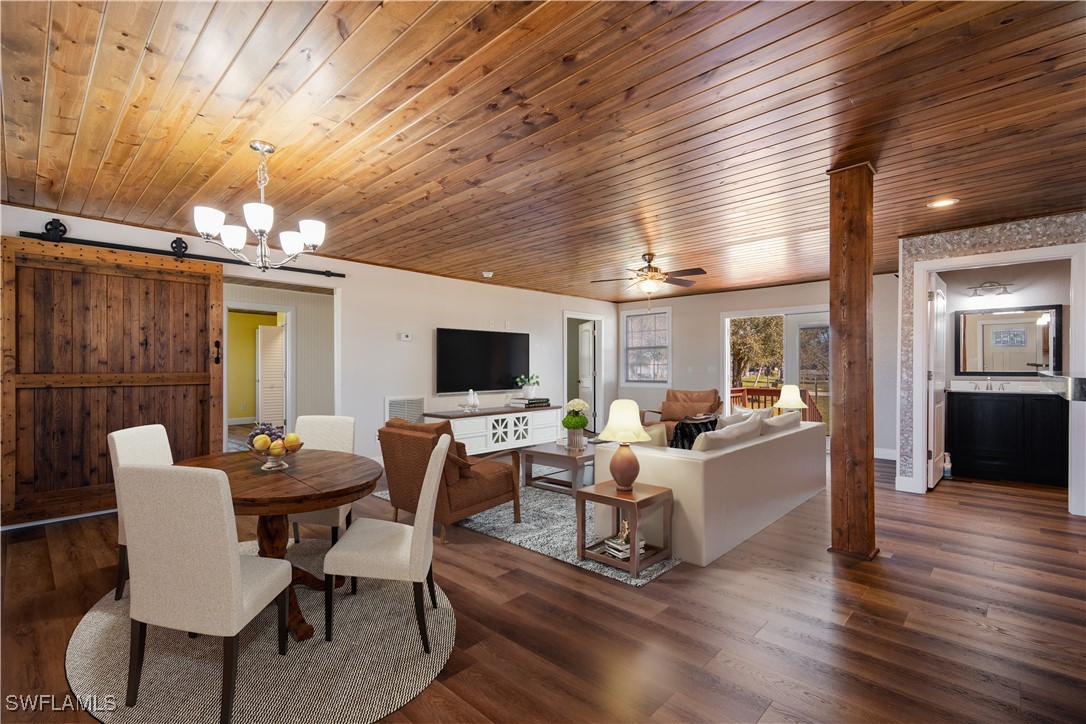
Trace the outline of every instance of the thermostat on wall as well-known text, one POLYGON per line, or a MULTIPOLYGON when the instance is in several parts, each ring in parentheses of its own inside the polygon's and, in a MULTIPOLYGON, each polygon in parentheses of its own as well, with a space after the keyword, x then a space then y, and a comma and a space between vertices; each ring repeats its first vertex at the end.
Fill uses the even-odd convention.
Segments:
POLYGON ((398 340, 403 342, 407 342, 412 341, 412 335, 406 332, 402 332, 398 334, 398 340))

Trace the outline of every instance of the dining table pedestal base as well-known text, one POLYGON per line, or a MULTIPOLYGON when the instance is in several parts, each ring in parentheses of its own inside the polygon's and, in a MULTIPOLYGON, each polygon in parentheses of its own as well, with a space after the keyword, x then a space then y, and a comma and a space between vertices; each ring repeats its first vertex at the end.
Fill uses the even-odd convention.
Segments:
MULTIPOLYGON (((315 590, 324 591, 324 581, 305 569, 292 565, 292 579, 288 597, 288 628, 296 641, 303 641, 313 637, 314 627, 305 621, 293 586, 301 584, 315 590)), ((258 517, 257 532, 259 556, 284 560, 289 540, 289 524, 287 515, 262 515, 258 517)), ((345 583, 345 578, 337 575, 334 586, 338 588, 345 583)))

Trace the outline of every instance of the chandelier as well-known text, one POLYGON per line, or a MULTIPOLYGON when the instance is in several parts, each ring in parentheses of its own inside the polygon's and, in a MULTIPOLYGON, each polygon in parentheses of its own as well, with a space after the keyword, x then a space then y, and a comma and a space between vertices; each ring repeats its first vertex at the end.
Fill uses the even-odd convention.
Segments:
POLYGON ((256 238, 256 259, 251 259, 242 252, 247 243, 246 227, 224 224, 226 213, 207 206, 195 206, 194 211, 194 222, 201 239, 221 246, 237 258, 262 271, 279 268, 297 258, 301 254, 315 252, 324 241, 326 226, 323 222, 312 220, 299 221, 299 231, 284 231, 279 234, 279 245, 285 256, 281 261, 272 262, 268 239, 274 217, 274 207, 265 203, 264 190, 269 180, 267 157, 275 152, 276 148, 272 144, 259 140, 252 140, 249 147, 258 153, 260 158, 257 168, 257 183, 260 193, 260 202, 243 204, 245 222, 256 238), (214 239, 218 235, 222 241, 214 239))

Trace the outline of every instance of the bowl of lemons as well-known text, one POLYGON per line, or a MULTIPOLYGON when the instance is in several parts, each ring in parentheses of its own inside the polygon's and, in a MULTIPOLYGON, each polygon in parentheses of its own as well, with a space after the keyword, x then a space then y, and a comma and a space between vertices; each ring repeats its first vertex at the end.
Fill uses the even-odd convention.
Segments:
POLYGON ((264 460, 261 470, 279 470, 290 467, 284 458, 302 449, 303 443, 295 432, 285 433, 283 428, 267 423, 258 423, 253 429, 248 438, 248 447, 251 452, 264 460))

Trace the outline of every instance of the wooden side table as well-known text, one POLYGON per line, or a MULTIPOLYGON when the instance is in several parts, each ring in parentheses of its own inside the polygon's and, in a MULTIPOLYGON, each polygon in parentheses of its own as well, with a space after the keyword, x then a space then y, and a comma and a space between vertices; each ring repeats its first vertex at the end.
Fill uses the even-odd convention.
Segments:
POLYGON ((671 523, 673 504, 673 491, 669 488, 638 483, 634 483, 632 491, 619 491, 613 481, 605 481, 575 490, 575 500, 577 515, 578 558, 596 560, 626 570, 633 578, 637 578, 641 570, 671 555, 671 523), (605 504, 613 507, 613 537, 619 530, 620 510, 626 511, 629 522, 630 555, 629 562, 604 553, 606 547, 602 539, 586 546, 585 505, 590 502, 605 504), (640 553, 636 542, 642 511, 663 504, 663 546, 656 546, 646 542, 644 555, 640 553))

